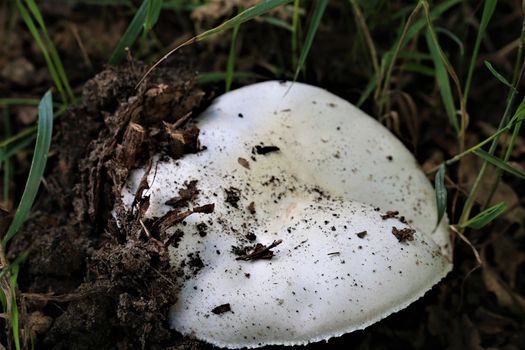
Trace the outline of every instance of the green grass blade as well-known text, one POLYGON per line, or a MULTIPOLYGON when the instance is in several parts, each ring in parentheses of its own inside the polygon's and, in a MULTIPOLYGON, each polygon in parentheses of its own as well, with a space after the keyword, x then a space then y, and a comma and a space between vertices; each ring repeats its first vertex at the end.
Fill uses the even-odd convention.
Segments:
POLYGON ((455 131, 459 132, 460 129, 456 114, 456 110, 449 78, 445 65, 441 57, 438 44, 434 40, 432 35, 430 29, 426 29, 425 37, 435 68, 435 75, 445 110, 449 120, 455 131))
POLYGON ((19 315, 17 302, 16 297, 16 289, 17 281, 19 270, 19 265, 12 265, 11 267, 10 286, 12 298, 12 301, 10 313, 10 319, 12 331, 12 334, 15 345, 16 350, 20 350, 20 343, 19 320, 19 315))
POLYGON ((124 56, 125 49, 131 46, 135 41, 142 30, 146 17, 148 11, 149 5, 150 0, 144 0, 143 2, 135 14, 135 15, 116 47, 109 60, 109 64, 115 65, 121 62, 124 56))
MULTIPOLYGON (((202 73, 197 76, 197 84, 203 85, 213 83, 221 82, 226 80, 227 72, 205 72, 207 73, 202 73)), ((238 71, 233 73, 232 81, 238 80, 249 79, 260 79, 265 77, 251 72, 238 71)))
POLYGON ((525 98, 523 98, 521 102, 517 108, 514 115, 513 116, 510 121, 509 124, 511 124, 517 121, 525 120, 525 98))
POLYGON ((307 33, 306 38, 301 51, 298 62, 295 72, 294 77, 294 81, 296 81, 298 77, 300 72, 304 67, 306 60, 319 26, 321 20, 327 5, 328 0, 317 0, 316 6, 314 10, 312 19, 307 33))
POLYGON ((11 274, 9 277, 10 282, 10 286, 13 288, 16 286, 17 282, 18 275, 19 271, 19 264, 16 264, 14 263, 9 266, 11 274))
POLYGON ((144 32, 147 33, 152 30, 152 29, 158 20, 159 17, 163 6, 163 0, 149 0, 146 16, 144 22, 144 32))
POLYGON ((414 51, 400 51, 398 55, 399 58, 407 59, 412 60, 418 61, 421 60, 427 60, 431 61, 433 56, 429 53, 414 51))
POLYGON ((52 96, 49 90, 44 96, 38 108, 38 127, 36 144, 30 170, 23 194, 13 219, 6 234, 2 239, 2 244, 5 246, 9 240, 13 237, 22 225, 28 215, 37 193, 44 171, 47 159, 51 141, 53 122, 52 96))
POLYGON ((483 10, 482 16, 476 37, 472 55, 468 70, 465 86, 463 92, 464 103, 466 104, 472 81, 473 74, 476 64, 479 50, 481 42, 485 34, 486 29, 491 19, 497 4, 498 0, 485 0, 483 10))
MULTIPOLYGON (((3 289, 0 289, 0 301, 2 305, 2 310, 6 311, 7 307, 7 298, 3 289)), ((7 270, 5 269, 1 271, 4 272, 2 271, 7 270)))
POLYGON ((390 105, 390 96, 389 92, 391 84, 392 73, 393 73, 395 64, 399 54, 407 41, 405 40, 408 31, 412 26, 415 20, 416 16, 419 12, 422 6, 422 2, 418 2, 416 6, 413 9, 403 25, 398 37, 395 42, 394 46, 382 56, 380 74, 378 74, 378 85, 377 85, 374 97, 376 102, 376 108, 378 116, 382 116, 386 109, 388 109, 390 105))
POLYGON ((513 167, 507 163, 485 151, 481 149, 478 149, 474 151, 474 155, 475 154, 483 159, 489 163, 504 171, 517 177, 525 180, 525 173, 513 167))
MULTIPOLYGON (((467 123, 467 118, 468 118, 465 104, 463 102, 462 90, 460 80, 456 72, 441 47, 433 26, 428 3, 426 0, 420 0, 423 5, 426 21, 427 19, 427 33, 430 37, 436 51, 433 56, 437 59, 437 56, 439 56, 441 63, 452 80, 457 91, 460 107, 460 120, 459 125, 455 115, 451 120, 452 125, 458 130, 458 135, 461 143, 464 136, 465 130, 467 123)), ((450 104, 447 108, 451 109, 450 104)), ((450 91, 450 86, 447 87, 450 91)))
POLYGON ((234 26, 231 41, 230 49, 228 57, 226 74, 225 85, 225 91, 228 92, 230 91, 232 82, 233 80, 236 56, 237 38, 240 26, 239 25, 234 26))
POLYGON ((261 16, 262 20, 267 23, 272 25, 286 30, 292 32, 294 30, 292 25, 285 21, 271 16, 261 16))
POLYGON ((349 0, 350 5, 354 16, 354 20, 356 24, 356 27, 359 31, 368 49, 368 54, 369 54, 373 70, 373 74, 378 80, 380 72, 377 51, 374 42, 364 16, 361 10, 361 6, 359 5, 358 0, 349 0))
POLYGON ((418 74, 425 75, 431 77, 435 77, 436 75, 436 70, 432 68, 422 64, 408 62, 402 65, 401 68, 403 71, 416 73, 418 74))
POLYGON ((13 296, 11 311, 10 319, 11 323, 13 340, 14 340, 16 350, 20 350, 21 348, 20 344, 19 327, 19 317, 18 306, 16 300, 16 296, 13 296))
POLYGON ((26 3, 28 7, 28 8, 39 25, 40 25, 41 29, 44 29, 45 27, 44 21, 42 16, 38 8, 38 7, 34 1, 35 0, 24 0, 26 3))
POLYGON ((51 58, 48 50, 42 39, 42 38, 34 22, 29 13, 25 7, 20 0, 16 0, 19 11, 21 16, 38 46, 42 52, 50 73, 57 89, 61 97, 62 101, 67 103, 68 98, 59 75, 51 58))
POLYGON ((441 221, 445 213, 447 205, 447 190, 445 185, 445 181, 446 169, 445 164, 442 163, 439 168, 435 176, 435 189, 436 193, 437 213, 437 218, 436 229, 441 221))
POLYGON ((37 106, 40 102, 41 101, 37 99, 25 98, 0 98, 0 106, 23 105, 22 106, 26 105, 29 106, 37 106))
POLYGON ((465 228, 467 227, 478 230, 482 228, 491 222, 502 213, 507 209, 507 203, 501 202, 483 211, 475 216, 459 226, 465 228))
POLYGON ((502 83, 508 87, 514 90, 515 89, 509 81, 498 72, 497 71, 492 65, 491 63, 485 60, 484 63, 487 68, 494 76, 497 79, 502 83))
POLYGON ((68 96, 70 103, 74 102, 75 98, 66 73, 59 55, 49 35, 42 16, 40 11, 37 5, 34 0, 25 0, 30 11, 33 16, 36 20, 40 27, 46 41, 49 52, 52 60, 59 76, 68 96))
POLYGON ((163 8, 166 9, 177 11, 192 11, 196 9, 201 6, 202 6, 202 2, 192 3, 186 3, 185 1, 177 0, 164 0, 163 8))

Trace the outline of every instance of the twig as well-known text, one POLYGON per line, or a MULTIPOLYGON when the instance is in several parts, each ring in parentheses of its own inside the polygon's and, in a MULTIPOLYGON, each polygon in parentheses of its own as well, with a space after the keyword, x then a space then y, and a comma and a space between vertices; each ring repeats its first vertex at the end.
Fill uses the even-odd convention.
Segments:
POLYGON ((258 250, 257 249, 251 253, 243 256, 238 257, 236 260, 241 260, 246 261, 260 259, 260 258, 264 258, 267 256, 273 256, 273 252, 270 250, 282 243, 281 239, 278 240, 275 240, 268 246, 258 250))

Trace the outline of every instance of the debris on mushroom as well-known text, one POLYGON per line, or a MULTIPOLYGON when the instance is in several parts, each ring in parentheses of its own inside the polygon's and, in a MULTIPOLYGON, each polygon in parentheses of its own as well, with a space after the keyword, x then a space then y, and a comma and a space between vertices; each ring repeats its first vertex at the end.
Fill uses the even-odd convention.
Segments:
MULTIPOLYGON (((433 188, 408 150, 384 127, 349 103, 322 89, 298 83, 266 82, 242 88, 219 97, 197 120, 203 151, 175 160, 156 160, 156 172, 148 175, 150 202, 145 218, 172 217, 166 231, 166 241, 177 243, 170 247, 173 267, 179 271, 181 289, 177 304, 171 309, 171 326, 180 332, 226 348, 253 348, 272 344, 295 345, 323 340, 366 327, 414 302, 447 274, 452 269, 452 248, 445 218, 435 230, 437 213, 433 188), (185 200, 184 190, 194 183, 191 200, 193 208, 181 209, 174 214, 170 205, 185 200), (190 256, 199 258, 202 264, 199 269, 192 269, 187 262, 190 256), (242 255, 234 254, 232 247, 243 248, 242 255), (194 210, 207 205, 208 211, 194 210)), ((123 202, 131 206, 145 169, 139 169, 133 173, 123 194, 123 202)))

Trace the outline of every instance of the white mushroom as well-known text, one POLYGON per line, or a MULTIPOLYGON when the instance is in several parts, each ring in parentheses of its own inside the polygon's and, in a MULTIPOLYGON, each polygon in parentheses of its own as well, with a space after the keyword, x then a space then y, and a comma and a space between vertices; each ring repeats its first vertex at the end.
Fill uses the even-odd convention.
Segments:
MULTIPOLYGON (((296 345, 326 339, 363 328, 405 307, 420 297, 450 271, 452 250, 445 217, 436 230, 436 206, 433 188, 408 150, 383 126, 347 102, 322 89, 298 83, 292 84, 272 81, 249 86, 221 96, 197 120, 201 143, 206 149, 178 160, 158 161, 156 172, 149 175, 151 201, 146 217, 160 217, 172 209, 164 203, 193 183, 199 192, 189 204, 189 209, 207 204, 215 204, 212 214, 196 213, 166 232, 177 237, 176 247, 171 247, 173 267, 181 271, 181 288, 177 304, 171 309, 171 324, 177 331, 227 348, 256 347, 272 344, 296 345)), ((133 173, 122 197, 129 206, 143 174, 143 169, 133 173)))

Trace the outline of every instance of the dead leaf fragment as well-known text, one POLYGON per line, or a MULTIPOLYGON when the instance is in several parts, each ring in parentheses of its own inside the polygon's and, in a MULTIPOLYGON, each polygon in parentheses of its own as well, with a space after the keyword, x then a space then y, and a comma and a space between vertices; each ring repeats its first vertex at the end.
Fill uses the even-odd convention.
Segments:
POLYGON ((238 159, 238 163, 245 168, 249 170, 250 170, 250 164, 246 159, 239 157, 238 159))

